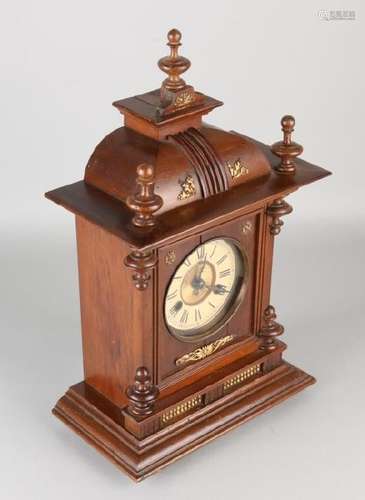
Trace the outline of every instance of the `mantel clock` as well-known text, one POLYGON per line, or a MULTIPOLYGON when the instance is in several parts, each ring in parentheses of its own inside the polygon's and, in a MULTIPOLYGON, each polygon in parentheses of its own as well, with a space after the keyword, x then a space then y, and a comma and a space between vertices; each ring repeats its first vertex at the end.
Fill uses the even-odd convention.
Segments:
POLYGON ((96 148, 86 166, 83 180, 48 192, 45 196, 75 214, 77 238, 84 370, 84 381, 72 386, 56 404, 54 414, 135 480, 141 480, 183 455, 277 404, 313 383, 314 378, 282 359, 286 345, 278 338, 284 331, 271 304, 270 291, 274 238, 282 231, 283 217, 293 210, 285 198, 300 187, 329 175, 328 171, 300 159, 303 148, 291 139, 295 123, 293 116, 284 116, 281 121, 283 138, 270 147, 237 132, 228 132, 203 122, 203 117, 223 103, 197 91, 180 77, 190 66, 190 61, 179 54, 181 35, 176 29, 168 33, 169 55, 159 60, 158 65, 167 75, 160 89, 114 102, 114 106, 124 115, 124 125, 106 136, 96 148))

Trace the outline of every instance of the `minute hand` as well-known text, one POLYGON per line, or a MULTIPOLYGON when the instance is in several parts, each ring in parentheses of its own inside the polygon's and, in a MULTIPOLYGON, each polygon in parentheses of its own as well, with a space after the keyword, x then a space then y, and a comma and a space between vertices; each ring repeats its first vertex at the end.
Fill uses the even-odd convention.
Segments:
POLYGON ((205 256, 204 260, 200 269, 200 271, 198 271, 197 275, 197 279, 201 279, 202 274, 206 264, 207 258, 207 256, 205 256))

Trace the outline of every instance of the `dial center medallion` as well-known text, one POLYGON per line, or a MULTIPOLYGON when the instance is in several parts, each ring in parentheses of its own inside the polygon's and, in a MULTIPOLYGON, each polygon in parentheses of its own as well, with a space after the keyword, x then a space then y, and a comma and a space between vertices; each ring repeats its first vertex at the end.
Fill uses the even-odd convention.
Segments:
POLYGON ((210 293, 215 282, 216 273, 212 263, 205 261, 200 261, 192 267, 186 274, 183 280, 180 291, 183 302, 189 305, 196 305, 203 302, 210 293))

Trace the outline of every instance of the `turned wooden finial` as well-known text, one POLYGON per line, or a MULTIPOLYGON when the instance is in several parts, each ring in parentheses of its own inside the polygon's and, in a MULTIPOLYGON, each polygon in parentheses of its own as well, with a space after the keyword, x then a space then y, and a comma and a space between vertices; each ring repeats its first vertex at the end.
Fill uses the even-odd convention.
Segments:
POLYGON ((156 252, 149 250, 143 251, 135 250, 126 256, 124 261, 125 265, 133 271, 133 281, 137 289, 141 291, 147 289, 149 282, 151 278, 153 269, 157 263, 157 259, 156 252))
POLYGON ((158 65, 161 70, 165 72, 169 76, 162 83, 160 91, 160 105, 157 113, 164 117, 179 112, 187 107, 194 106, 198 104, 204 100, 204 95, 197 93, 191 85, 187 85, 181 76, 191 65, 190 61, 186 58, 179 55, 178 51, 181 39, 181 33, 176 29, 171 29, 168 34, 168 42, 167 44, 170 48, 170 55, 162 58, 158 61, 158 65))
POLYGON ((139 367, 136 371, 134 384, 128 387, 126 394, 129 402, 128 411, 132 414, 138 416, 143 416, 151 414, 153 411, 154 404, 159 394, 159 390, 152 382, 148 369, 144 367, 139 367))
POLYGON ((170 55, 162 58, 158 61, 158 65, 161 70, 167 73, 168 77, 163 81, 162 86, 164 88, 171 91, 177 91, 183 89, 187 83, 179 76, 183 73, 188 70, 191 64, 188 59, 179 55, 178 50, 181 45, 180 41, 181 39, 181 32, 176 29, 173 29, 168 32, 168 42, 167 44, 170 48, 170 55))
POLYGON ((294 174, 296 169, 294 159, 298 156, 303 152, 303 147, 300 145, 292 141, 291 136, 294 130, 295 122, 294 116, 286 115, 282 118, 281 122, 283 134, 283 140, 275 143, 271 147, 272 152, 281 158, 281 163, 276 169, 279 173, 290 174, 294 174))
POLYGON ((271 218, 271 222, 269 223, 270 233, 275 236, 279 234, 284 223, 280 218, 289 214, 293 211, 293 207, 282 198, 278 198, 269 205, 267 209, 267 213, 271 218))
POLYGON ((163 204, 162 198, 154 192, 154 169, 152 165, 142 164, 137 167, 137 179, 136 181, 138 188, 137 192, 133 195, 128 197, 126 201, 128 207, 136 213, 132 220, 133 224, 140 227, 151 226, 155 225, 156 221, 155 217, 153 215, 163 204))
POLYGON ((261 347, 261 349, 273 350, 276 346, 276 337, 282 335, 284 331, 284 327, 275 321, 277 317, 276 315, 275 308, 270 305, 264 310, 263 320, 263 324, 258 334, 263 340, 261 347))

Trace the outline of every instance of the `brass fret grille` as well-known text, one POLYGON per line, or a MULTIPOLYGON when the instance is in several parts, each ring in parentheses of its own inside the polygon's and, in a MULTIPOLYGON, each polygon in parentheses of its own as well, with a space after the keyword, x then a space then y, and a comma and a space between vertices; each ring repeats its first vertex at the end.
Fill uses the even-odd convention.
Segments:
POLYGON ((247 369, 243 370, 224 382, 223 386, 223 390, 226 391, 237 385, 242 383, 248 379, 253 377, 261 372, 261 368, 260 364, 256 364, 247 369))
POLYGON ((183 415, 189 411, 196 408, 201 405, 202 401, 202 397, 199 395, 176 406, 162 414, 161 419, 161 425, 165 425, 171 421, 183 415))

